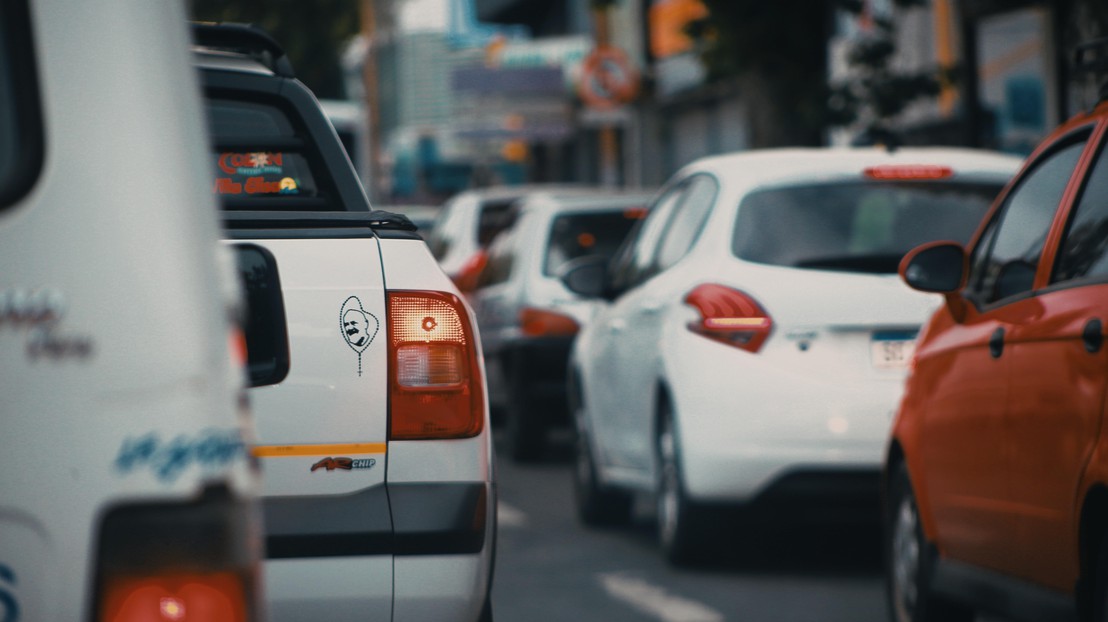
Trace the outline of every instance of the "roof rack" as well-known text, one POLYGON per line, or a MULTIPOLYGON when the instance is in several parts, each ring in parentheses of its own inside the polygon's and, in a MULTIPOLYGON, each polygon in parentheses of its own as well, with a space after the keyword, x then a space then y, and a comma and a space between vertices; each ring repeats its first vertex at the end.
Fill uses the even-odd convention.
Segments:
POLYGON ((202 47, 236 52, 248 55, 263 63, 279 76, 291 78, 295 77, 293 68, 283 48, 270 34, 258 27, 251 24, 233 23, 212 23, 192 22, 191 28, 195 44, 202 47))

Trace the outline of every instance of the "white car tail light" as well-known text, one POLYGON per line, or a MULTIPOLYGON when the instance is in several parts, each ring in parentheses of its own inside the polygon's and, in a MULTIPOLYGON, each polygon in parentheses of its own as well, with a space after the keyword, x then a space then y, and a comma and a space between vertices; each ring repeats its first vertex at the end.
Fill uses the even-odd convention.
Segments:
POLYGON ((473 437, 482 431, 484 392, 478 367, 476 343, 465 308, 460 299, 449 293, 430 291, 393 291, 388 294, 390 425, 390 439, 432 439, 473 437))
POLYGON ((688 327, 691 331, 717 341, 751 352, 758 352, 768 338, 773 326, 772 320, 762 307, 752 298, 743 292, 717 284, 704 284, 697 287, 686 295, 684 302, 697 309, 700 315, 700 320, 689 323, 688 327))

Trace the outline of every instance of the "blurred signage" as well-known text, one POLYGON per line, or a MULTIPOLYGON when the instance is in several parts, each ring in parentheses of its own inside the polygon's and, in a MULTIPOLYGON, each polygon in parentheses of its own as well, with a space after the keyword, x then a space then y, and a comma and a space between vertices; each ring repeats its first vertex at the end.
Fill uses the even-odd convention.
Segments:
POLYGON ((489 66, 496 68, 510 68, 553 67, 561 68, 567 91, 572 91, 579 79, 582 63, 592 47, 591 40, 585 36, 545 38, 533 41, 511 41, 501 40, 488 46, 486 59, 489 66))
POLYGON ((455 133, 460 138, 483 141, 523 140, 530 142, 544 142, 565 140, 572 132, 570 110, 561 67, 493 67, 476 66, 455 69, 452 75, 452 84, 458 121, 455 125, 455 133))
POLYGON ((658 60, 693 51, 694 44, 685 31, 689 23, 707 17, 708 10, 701 0, 653 0, 649 10, 649 25, 651 54, 658 60))
POLYGON ((624 52, 618 48, 608 46, 595 48, 586 59, 583 65, 579 93, 585 104, 593 108, 608 109, 633 101, 638 91, 638 75, 624 52))
POLYGON ((708 10, 701 0, 653 0, 648 14, 651 52, 656 61, 654 68, 655 90, 658 95, 664 97, 697 87, 705 81, 706 73, 695 48, 695 43, 685 32, 690 23, 708 17, 708 10))

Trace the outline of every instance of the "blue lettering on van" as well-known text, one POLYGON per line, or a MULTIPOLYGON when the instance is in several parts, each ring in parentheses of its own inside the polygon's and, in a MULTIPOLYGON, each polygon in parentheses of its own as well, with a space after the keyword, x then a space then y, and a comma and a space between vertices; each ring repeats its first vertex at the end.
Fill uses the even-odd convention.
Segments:
POLYGON ((20 618, 20 610, 18 602, 11 590, 16 585, 16 577, 14 572, 7 566, 0 564, 0 622, 19 622, 20 618))
POLYGON ((210 430, 193 437, 179 435, 167 441, 154 432, 138 437, 125 439, 115 461, 116 470, 126 474, 141 468, 150 468, 161 481, 171 482, 190 466, 197 465, 207 469, 223 467, 245 456, 245 446, 238 431, 210 430))

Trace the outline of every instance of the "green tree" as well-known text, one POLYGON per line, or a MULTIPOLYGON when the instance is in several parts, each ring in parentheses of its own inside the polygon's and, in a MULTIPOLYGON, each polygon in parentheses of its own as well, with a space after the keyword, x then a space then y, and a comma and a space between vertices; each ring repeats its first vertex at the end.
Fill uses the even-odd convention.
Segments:
MULTIPOLYGON (((703 0, 709 11, 709 17, 690 26, 690 34, 697 40, 710 82, 736 81, 750 110, 751 143, 756 147, 822 144, 826 128, 860 121, 868 132, 887 131, 890 120, 916 99, 938 93, 938 71, 907 73, 894 71, 889 64, 895 52, 895 23, 890 19, 874 18, 871 31, 852 42, 848 55, 853 74, 848 82, 832 85, 827 81, 828 43, 834 29, 836 10, 860 15, 864 9, 863 0, 703 0)), ((926 4, 926 0, 893 0, 898 7, 926 4)))
POLYGON ((320 98, 338 98, 344 95, 340 58, 343 46, 359 31, 359 0, 314 0, 309 2, 295 0, 191 0, 191 18, 202 21, 251 23, 269 31, 286 50, 298 78, 303 82, 320 98))

